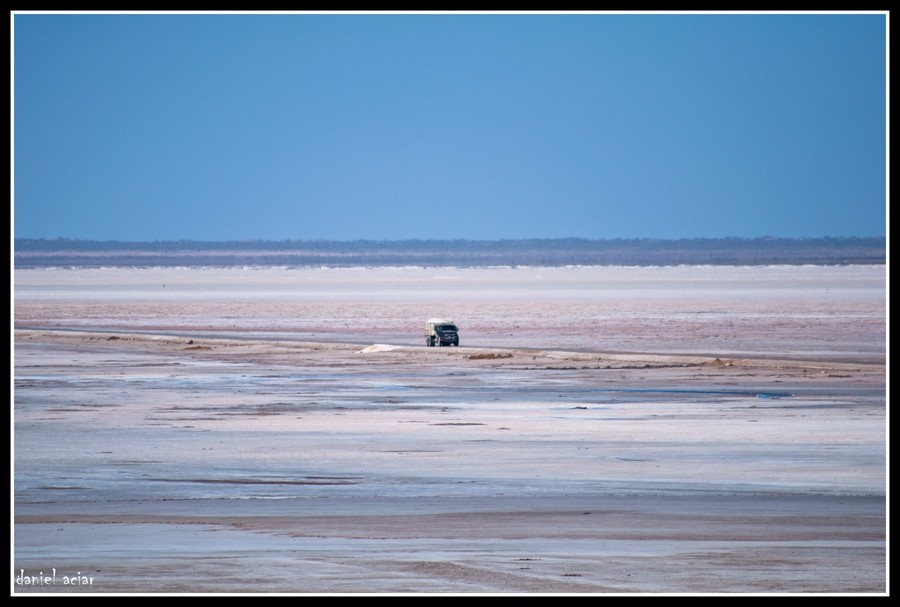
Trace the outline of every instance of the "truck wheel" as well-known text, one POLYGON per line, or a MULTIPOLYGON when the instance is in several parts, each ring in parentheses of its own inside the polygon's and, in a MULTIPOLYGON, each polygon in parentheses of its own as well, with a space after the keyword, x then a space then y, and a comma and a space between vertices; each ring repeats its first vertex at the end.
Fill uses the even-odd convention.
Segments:
POLYGON ((434 337, 427 337, 426 340, 426 346, 431 347, 435 346, 434 345, 434 337))

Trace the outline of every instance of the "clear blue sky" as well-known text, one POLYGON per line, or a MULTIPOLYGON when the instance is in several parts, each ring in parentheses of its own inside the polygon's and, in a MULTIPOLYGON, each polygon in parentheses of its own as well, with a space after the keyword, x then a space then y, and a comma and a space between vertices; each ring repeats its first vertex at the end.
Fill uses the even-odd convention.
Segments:
POLYGON ((886 236, 886 14, 444 15, 175 15, 17 14, 13 16, 14 237, 115 240, 197 240, 637 238, 886 236))

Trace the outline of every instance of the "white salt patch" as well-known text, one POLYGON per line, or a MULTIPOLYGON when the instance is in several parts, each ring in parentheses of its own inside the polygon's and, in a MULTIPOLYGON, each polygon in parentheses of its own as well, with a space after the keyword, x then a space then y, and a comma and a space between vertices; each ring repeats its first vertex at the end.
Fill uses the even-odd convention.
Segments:
POLYGON ((391 351, 396 350, 401 348, 401 346, 388 345, 384 344, 374 344, 357 352, 359 353, 367 353, 380 352, 391 351))

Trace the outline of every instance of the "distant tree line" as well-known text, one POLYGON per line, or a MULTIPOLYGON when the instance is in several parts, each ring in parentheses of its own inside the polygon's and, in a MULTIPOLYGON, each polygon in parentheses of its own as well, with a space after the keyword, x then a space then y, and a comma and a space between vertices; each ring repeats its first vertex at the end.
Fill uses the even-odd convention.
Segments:
POLYGON ((427 266, 485 267, 493 266, 640 265, 753 265, 794 264, 841 265, 886 263, 886 237, 858 237, 786 238, 762 237, 758 238, 640 239, 592 239, 446 240, 264 241, 260 240, 211 242, 186 240, 142 242, 98 241, 70 239, 14 239, 14 268, 58 267, 257 266, 427 266))

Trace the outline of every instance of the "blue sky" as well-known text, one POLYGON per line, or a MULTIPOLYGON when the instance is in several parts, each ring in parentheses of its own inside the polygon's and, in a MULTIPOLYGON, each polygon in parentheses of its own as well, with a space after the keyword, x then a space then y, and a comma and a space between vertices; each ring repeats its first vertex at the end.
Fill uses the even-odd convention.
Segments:
POLYGON ((886 234, 886 14, 443 14, 121 15, 117 14, 19 14, 13 15, 14 237, 136 241, 175 240, 633 238, 882 236, 886 234))

